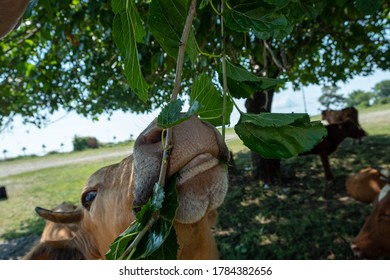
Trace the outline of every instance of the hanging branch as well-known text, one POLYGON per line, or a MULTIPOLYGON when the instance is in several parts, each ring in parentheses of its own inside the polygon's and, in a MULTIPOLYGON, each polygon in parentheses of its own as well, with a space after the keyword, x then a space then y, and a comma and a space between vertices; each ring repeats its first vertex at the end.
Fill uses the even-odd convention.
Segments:
MULTIPOLYGON (((183 30, 182 36, 180 40, 179 47, 177 62, 176 66, 175 81, 174 87, 172 91, 171 101, 175 101, 181 88, 181 80, 184 62, 185 51, 188 38, 192 25, 193 19, 195 15, 196 9, 196 0, 191 0, 191 1, 186 21, 183 30)), ((170 153, 172 149, 172 129, 168 128, 166 131, 166 136, 164 144, 164 150, 160 172, 159 180, 159 184, 163 187, 165 184, 167 170, 170 153)))
POLYGON ((291 67, 288 62, 286 54, 286 50, 283 42, 280 42, 280 55, 282 59, 283 67, 287 70, 291 68, 291 67))
POLYGON ((224 14, 225 2, 224 0, 222 1, 221 10, 221 32, 222 38, 221 42, 222 52, 222 62, 223 82, 223 96, 222 125, 222 139, 226 140, 225 139, 225 125, 226 121, 225 118, 226 112, 227 92, 228 88, 227 85, 226 64, 225 42, 224 23, 224 14))
MULTIPOLYGON (((181 79, 183 68, 185 52, 186 45, 191 28, 196 9, 196 0, 191 0, 190 6, 186 21, 184 27, 181 39, 179 45, 179 49, 176 68, 175 84, 172 93, 171 97, 171 101, 175 101, 181 88, 181 79)), ((162 161, 158 183, 161 187, 165 187, 166 175, 168 166, 169 158, 172 148, 172 128, 166 129, 166 135, 164 139, 164 130, 162 141, 164 143, 164 147, 162 161)), ((128 254, 132 252, 136 248, 143 237, 149 230, 153 225, 159 218, 159 212, 156 212, 141 231, 139 232, 137 236, 121 256, 122 259, 128 254)))
POLYGON ((276 65, 277 67, 281 69, 286 70, 284 66, 282 64, 278 59, 271 48, 266 41, 267 40, 263 40, 263 43, 265 47, 271 55, 273 61, 276 65))

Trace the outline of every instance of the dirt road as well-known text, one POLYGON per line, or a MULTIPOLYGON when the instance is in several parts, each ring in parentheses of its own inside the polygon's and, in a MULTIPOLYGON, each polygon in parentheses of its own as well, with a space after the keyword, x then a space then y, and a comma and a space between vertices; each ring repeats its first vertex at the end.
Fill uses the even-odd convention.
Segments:
POLYGON ((0 177, 8 176, 41 169, 52 167, 56 167, 75 163, 79 163, 95 161, 113 158, 122 156, 124 158, 133 151, 128 148, 121 150, 109 151, 105 153, 99 153, 88 155, 76 156, 72 156, 67 158, 63 157, 59 158, 55 157, 51 158, 46 157, 40 158, 35 158, 30 161, 26 161, 2 162, 0 165, 0 177))

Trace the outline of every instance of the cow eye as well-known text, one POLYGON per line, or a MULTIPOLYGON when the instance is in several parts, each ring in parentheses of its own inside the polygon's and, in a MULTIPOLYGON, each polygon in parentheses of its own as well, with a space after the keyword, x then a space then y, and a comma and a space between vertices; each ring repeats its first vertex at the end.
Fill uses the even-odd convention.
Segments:
POLYGON ((85 208, 89 210, 91 205, 97 194, 97 192, 96 190, 92 190, 88 192, 84 194, 83 193, 82 200, 82 204, 85 208))

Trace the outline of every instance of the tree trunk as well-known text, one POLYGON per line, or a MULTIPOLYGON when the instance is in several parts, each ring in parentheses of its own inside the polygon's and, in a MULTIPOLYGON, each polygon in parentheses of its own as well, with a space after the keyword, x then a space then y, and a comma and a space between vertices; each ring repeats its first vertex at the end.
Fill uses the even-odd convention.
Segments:
MULTIPOLYGON (((281 177, 280 164, 280 160, 276 159, 268 159, 262 158, 257 152, 252 152, 252 174, 253 178, 257 180, 262 180, 266 184, 274 184, 280 181, 281 177)), ((266 91, 259 91, 254 93, 251 97, 246 100, 245 105, 248 113, 253 113, 258 114, 271 111, 271 107, 274 93, 274 90, 268 90, 266 91)))

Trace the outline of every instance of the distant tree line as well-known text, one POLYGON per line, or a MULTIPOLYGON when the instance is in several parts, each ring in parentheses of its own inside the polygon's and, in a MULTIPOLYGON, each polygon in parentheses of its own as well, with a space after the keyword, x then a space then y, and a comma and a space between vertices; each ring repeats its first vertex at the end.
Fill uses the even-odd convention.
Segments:
POLYGON ((99 143, 96 137, 89 137, 91 136, 86 137, 82 137, 75 135, 72 142, 73 144, 73 150, 76 151, 82 151, 88 149, 95 149, 99 147, 99 143))
POLYGON ((322 88, 322 94, 318 100, 322 106, 323 106, 327 109, 334 107, 338 108, 354 106, 355 107, 369 107, 374 105, 385 104, 390 104, 390 80, 384 80, 374 85, 371 91, 356 90, 350 93, 346 97, 343 93, 339 92, 340 87, 334 86, 326 86, 322 88))

